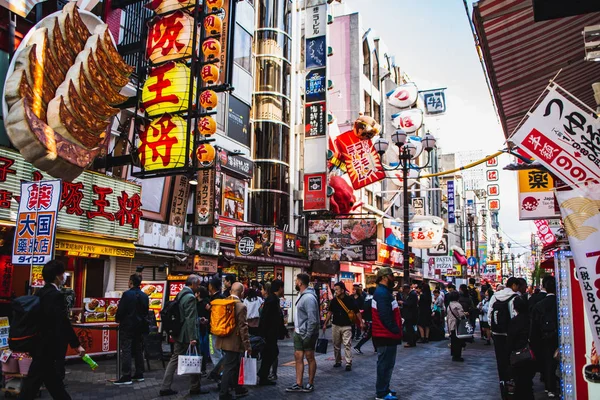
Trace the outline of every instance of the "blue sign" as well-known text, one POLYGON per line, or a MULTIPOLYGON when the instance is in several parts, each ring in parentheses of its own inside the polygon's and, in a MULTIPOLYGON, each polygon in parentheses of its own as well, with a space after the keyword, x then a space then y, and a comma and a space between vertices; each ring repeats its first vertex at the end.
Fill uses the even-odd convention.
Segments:
POLYGON ((436 90, 422 91, 426 112, 429 114, 440 114, 446 112, 446 106, 444 89, 434 89, 436 90))
POLYGON ((456 223, 455 208, 455 197, 454 182, 455 181, 451 180, 447 182, 447 192, 448 214, 448 224, 452 224, 456 223))
POLYGON ((309 72, 306 77, 305 84, 305 102, 308 103, 324 101, 326 100, 327 81, 326 78, 326 68, 321 68, 309 72))
POLYGON ((320 36, 314 38, 306 39, 305 46, 305 56, 306 68, 307 70, 325 67, 326 65, 327 51, 326 40, 326 36, 320 36))
POLYGON ((477 260, 476 258, 471 256, 471 257, 468 258, 467 263, 469 266, 474 267, 476 264, 477 266, 477 260))

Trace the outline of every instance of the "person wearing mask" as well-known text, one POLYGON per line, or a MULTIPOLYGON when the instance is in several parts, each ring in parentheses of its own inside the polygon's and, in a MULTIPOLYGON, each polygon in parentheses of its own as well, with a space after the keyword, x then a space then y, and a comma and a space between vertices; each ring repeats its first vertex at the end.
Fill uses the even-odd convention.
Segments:
POLYGON ((368 290, 368 294, 367 294, 362 315, 364 327, 364 333, 361 339, 358 343, 354 348, 355 352, 358 354, 362 354, 361 347, 372 338, 372 301, 374 293, 375 293, 376 287, 369 287, 368 290))
POLYGON ((488 318, 489 306, 490 300, 493 295, 493 291, 490 287, 485 295, 482 301, 478 304, 477 308, 478 308, 481 320, 480 325, 483 332, 483 336, 486 340, 486 345, 491 345, 491 333, 490 326, 488 318))
POLYGON ((346 371, 352 371, 352 353, 351 349, 352 339, 352 330, 351 326, 362 320, 359 309, 351 296, 348 297, 344 282, 339 282, 334 285, 335 297, 331 302, 329 311, 323 325, 323 332, 325 333, 329 320, 332 320, 332 333, 335 359, 334 368, 341 367, 342 363, 341 350, 341 346, 344 345, 344 353, 346 365, 346 371), (353 312, 355 318, 351 318, 353 312))
POLYGON ((317 368, 314 352, 319 333, 319 327, 320 315, 318 298, 314 289, 309 286, 310 278, 308 274, 302 273, 297 275, 295 285, 295 289, 299 292, 299 296, 296 302, 294 321, 295 332, 294 339, 296 383, 290 387, 286 389, 286 392, 302 392, 309 393, 314 391, 314 380, 317 368), (307 385, 303 387, 304 363, 304 357, 307 360, 309 377, 307 385))
POLYGON ((431 291, 430 287, 428 283, 424 282, 420 288, 420 294, 418 302, 418 312, 417 323, 420 336, 420 340, 419 343, 428 343, 429 339, 430 329, 432 321, 432 298, 431 291))
MULTIPOLYGON (((513 305, 516 316, 510 322, 507 334, 507 347, 509 352, 520 351, 527 347, 529 343, 530 321, 528 317, 528 303, 523 297, 519 296, 514 299, 513 305)), ((534 400, 532 377, 535 375, 535 369, 533 361, 525 361, 511 366, 514 380, 514 390, 513 399, 524 400, 534 400)))
POLYGON ((447 292, 444 296, 444 301, 446 309, 447 308, 449 304, 448 294, 454 291, 456 291, 456 288, 454 284, 449 284, 447 288, 447 292))
POLYGON ((396 362, 397 346, 401 343, 402 337, 402 321, 399 306, 392 294, 392 290, 394 286, 394 277, 392 269, 388 267, 382 267, 377 271, 376 278, 377 286, 374 292, 371 307, 373 325, 372 326, 373 344, 377 351, 378 355, 377 362, 376 395, 376 400, 397 400, 396 391, 390 389, 390 383, 396 362))
POLYGON ((260 284, 255 281, 252 282, 256 282, 256 286, 253 285, 248 291, 246 297, 243 302, 247 309, 247 319, 249 330, 249 334, 253 336, 259 336, 260 334, 258 327, 259 325, 260 314, 259 312, 261 307, 264 302, 263 298, 260 295, 260 284))
POLYGON ((513 303, 515 298, 519 296, 517 291, 518 287, 518 281, 516 277, 511 277, 507 280, 505 288, 495 293, 490 300, 488 308, 488 320, 491 329, 496 359, 502 397, 505 398, 507 394, 507 383, 510 379, 510 352, 507 346, 507 338, 508 328, 510 321, 515 315, 513 303))
POLYGON ((402 315, 404 319, 404 328, 406 340, 405 348, 414 347, 416 346, 417 337, 416 332, 416 327, 418 315, 418 296, 416 292, 410 289, 410 285, 406 284, 403 287, 403 300, 401 304, 402 306, 402 315))
POLYGON ((80 357, 85 356, 85 350, 81 345, 72 327, 67 314, 65 298, 58 288, 64 285, 66 280, 64 263, 55 259, 45 264, 41 273, 46 285, 35 294, 40 298, 40 340, 36 343, 35 348, 31 353, 32 361, 27 377, 24 378, 19 399, 26 400, 32 400, 37 397, 41 386, 43 383, 52 398, 56 399, 67 400, 71 399, 65 388, 60 369, 56 361, 65 359, 68 344, 75 349, 80 357))
MULTIPOLYGON (((198 345, 199 330, 197 326, 198 320, 198 314, 195 293, 200 286, 201 279, 198 275, 192 274, 186 280, 185 285, 177 295, 175 300, 178 301, 180 316, 183 323, 179 335, 173 337, 174 343, 173 352, 165 371, 161 388, 159 392, 160 396, 171 396, 179 393, 171 388, 173 377, 178 366, 178 357, 187 353, 189 347, 194 347, 198 345)), ((190 395, 205 394, 209 392, 201 389, 201 379, 200 375, 190 375, 190 395)))
POLYGON ((121 378, 113 383, 116 385, 131 385, 133 381, 140 382, 144 381, 144 360, 142 350, 142 335, 148 333, 149 329, 148 321, 149 297, 140 289, 141 279, 139 275, 133 273, 129 280, 129 290, 125 291, 121 297, 115 319, 119 323, 120 341, 122 356, 122 373, 121 378), (135 374, 131 377, 131 371, 132 355, 135 361, 135 374))
MULTIPOLYGON (((352 297, 358 309, 361 311, 364 309, 364 305, 365 297, 362 288, 360 284, 355 283, 353 286, 353 292, 352 297)), ((362 333, 357 324, 352 324, 352 336, 354 340, 360 340, 362 333)))
POLYGON ((224 278, 223 285, 224 286, 223 295, 222 293, 223 298, 227 298, 230 297, 231 293, 230 293, 232 285, 237 281, 236 275, 232 274, 226 274, 224 278))
POLYGON ((248 390, 238 385, 241 355, 245 352, 249 357, 251 354, 251 346, 249 336, 247 320, 247 308, 241 300, 244 291, 244 287, 240 282, 236 282, 231 285, 230 291, 231 295, 228 299, 235 299, 235 327, 229 336, 223 337, 217 337, 216 344, 217 348, 221 349, 223 353, 223 372, 219 396, 219 400, 228 400, 243 397, 248 395, 248 390), (235 398, 229 393, 232 387, 235 393, 235 398))
POLYGON ((556 279, 552 276, 546 276, 543 280, 543 286, 547 293, 545 297, 536 304, 531 313, 531 335, 530 340, 533 346, 534 352, 541 368, 543 373, 545 387, 549 397, 557 397, 557 378, 555 373, 558 362, 554 358, 555 351, 558 347, 558 319, 556 291, 556 279))
POLYGON ((463 362, 462 354, 463 344, 463 340, 458 338, 457 335, 458 321, 466 316, 466 314, 463 307, 459 301, 459 294, 455 291, 448 294, 449 301, 449 305, 447 309, 447 319, 448 329, 450 336, 451 343, 450 344, 452 361, 463 362))
POLYGON ((262 360, 260 370, 258 371, 259 385, 263 386, 268 385, 275 385, 276 382, 268 379, 269 373, 273 364, 278 357, 279 351, 277 341, 286 338, 287 330, 284 324, 283 314, 280 305, 280 300, 284 292, 283 281, 275 279, 271 284, 270 289, 270 293, 264 303, 260 317, 259 330, 260 334, 265 341, 265 346, 262 355, 262 360))
POLYGON ((209 298, 209 303, 205 308, 208 312, 209 316, 207 325, 209 329, 209 350, 213 367, 212 371, 209 373, 208 378, 214 381, 219 381, 221 372, 222 362, 222 357, 223 355, 220 349, 216 348, 216 339, 218 338, 210 333, 210 315, 211 307, 210 302, 217 299, 222 299, 223 297, 221 290, 222 286, 222 281, 217 277, 213 277, 209 282, 208 286, 209 298))
POLYGON ((207 375, 206 371, 207 367, 207 363, 210 356, 209 334, 210 310, 210 299, 209 290, 204 286, 200 286, 196 292, 198 317, 199 337, 199 345, 200 353, 202 356, 201 377, 206 377, 207 375))

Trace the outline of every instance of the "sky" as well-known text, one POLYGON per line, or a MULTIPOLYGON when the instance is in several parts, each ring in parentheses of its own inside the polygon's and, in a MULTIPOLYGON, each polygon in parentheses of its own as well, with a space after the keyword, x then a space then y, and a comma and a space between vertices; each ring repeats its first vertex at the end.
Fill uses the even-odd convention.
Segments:
MULTIPOLYGON (((468 18, 462 0, 344 0, 346 10, 360 12, 363 29, 372 28, 374 32, 387 46, 391 54, 395 55, 396 64, 415 82, 420 90, 446 87, 447 114, 425 123, 435 127, 432 131, 443 154, 466 150, 481 150, 487 155, 503 148, 504 136, 488 88, 475 46, 468 18)), ((526 246, 530 241, 530 234, 536 230, 532 222, 518 221, 517 173, 500 169, 511 162, 510 157, 505 154, 499 158, 500 170, 500 197, 501 208, 499 214, 501 233, 505 243, 509 241, 526 246)), ((514 254, 524 253, 527 249, 513 245, 514 254)), ((473 0, 467 0, 470 6, 473 0)))

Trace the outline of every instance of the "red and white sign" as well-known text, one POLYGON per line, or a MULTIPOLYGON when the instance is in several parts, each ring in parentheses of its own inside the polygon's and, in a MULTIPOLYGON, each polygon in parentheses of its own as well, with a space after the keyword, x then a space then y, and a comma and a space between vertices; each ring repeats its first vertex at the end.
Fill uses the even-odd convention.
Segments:
POLYGON ((498 196, 499 194, 499 185, 497 184, 492 184, 487 186, 487 192, 488 196, 498 196))
POLYGON ((382 265, 391 267, 396 268, 402 268, 403 262, 403 250, 383 243, 378 243, 377 248, 378 253, 377 258, 377 263, 382 265))
POLYGON ((423 111, 417 108, 408 109, 392 115, 392 122, 395 127, 399 129, 403 129, 408 134, 414 133, 421 128, 423 121, 423 111))
POLYGON ((346 132, 338 137, 336 141, 337 146, 345 163, 346 167, 353 189, 357 190, 361 188, 384 179, 386 175, 379 156, 370 140, 361 140, 352 130, 346 132))
POLYGON ((556 88, 552 87, 544 99, 518 131, 513 135, 512 140, 522 148, 529 155, 533 157, 567 184, 576 185, 595 183, 600 183, 600 169, 598 165, 600 158, 600 142, 597 135, 600 130, 600 122, 597 117, 587 110, 580 108, 559 93, 556 88))
POLYGON ((556 238, 552 231, 551 231, 547 220, 535 220, 534 222, 538 230, 537 234, 544 246, 544 247, 552 245, 556 242, 556 238))
POLYGON ((416 85, 411 82, 398 87, 394 90, 386 94, 389 104, 395 107, 401 108, 405 108, 412 107, 416 102, 418 98, 418 89, 416 85))
POLYGON ((486 161, 486 166, 489 167, 494 167, 498 165, 498 160, 497 156, 486 161))
POLYGON ((496 211, 500 209, 500 200, 498 199, 488 199, 488 210, 492 211, 496 211))
POLYGON ((304 174, 304 211, 310 211, 327 210, 327 174, 325 173, 304 174))
POLYGON ((486 174, 487 176, 487 180, 488 182, 493 181, 498 181, 499 178, 498 171, 499 170, 493 169, 492 170, 488 170, 486 174))

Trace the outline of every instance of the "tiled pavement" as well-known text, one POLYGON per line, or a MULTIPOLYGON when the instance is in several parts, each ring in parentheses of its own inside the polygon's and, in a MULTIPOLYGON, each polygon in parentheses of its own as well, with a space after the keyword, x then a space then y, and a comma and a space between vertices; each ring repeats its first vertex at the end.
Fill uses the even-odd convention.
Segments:
MULTIPOLYGON (((469 344, 463 353, 464 363, 451 362, 447 341, 433 342, 406 349, 399 345, 397 361, 392 380, 392 388, 397 390, 401 399, 463 399, 474 398, 490 400, 500 399, 493 346, 484 346, 482 340, 476 339, 475 343, 469 344)), ((318 370, 315 382, 316 391, 310 394, 289 394, 284 389, 295 382, 292 341, 280 342, 280 364, 278 374, 279 378, 277 386, 263 387, 249 387, 250 395, 245 398, 267 400, 274 399, 307 400, 328 399, 374 399, 376 357, 369 342, 363 347, 364 355, 354 355, 353 370, 347 373, 343 368, 332 369, 332 349, 331 340, 327 355, 317 355, 318 370)), ((99 367, 94 373, 81 361, 67 366, 69 373, 66 380, 72 399, 91 400, 117 400, 134 399, 139 400, 162 399, 218 399, 216 384, 202 379, 203 389, 210 389, 210 394, 198 396, 186 395, 189 385, 187 377, 175 377, 173 388, 182 394, 167 398, 158 396, 164 370, 160 362, 154 360, 151 364, 152 370, 145 373, 146 382, 118 387, 106 381, 115 378, 115 359, 99 360, 99 367)), ((543 388, 536 384, 536 399, 545 399, 543 388)), ((50 398, 46 392, 42 398, 50 398)))

